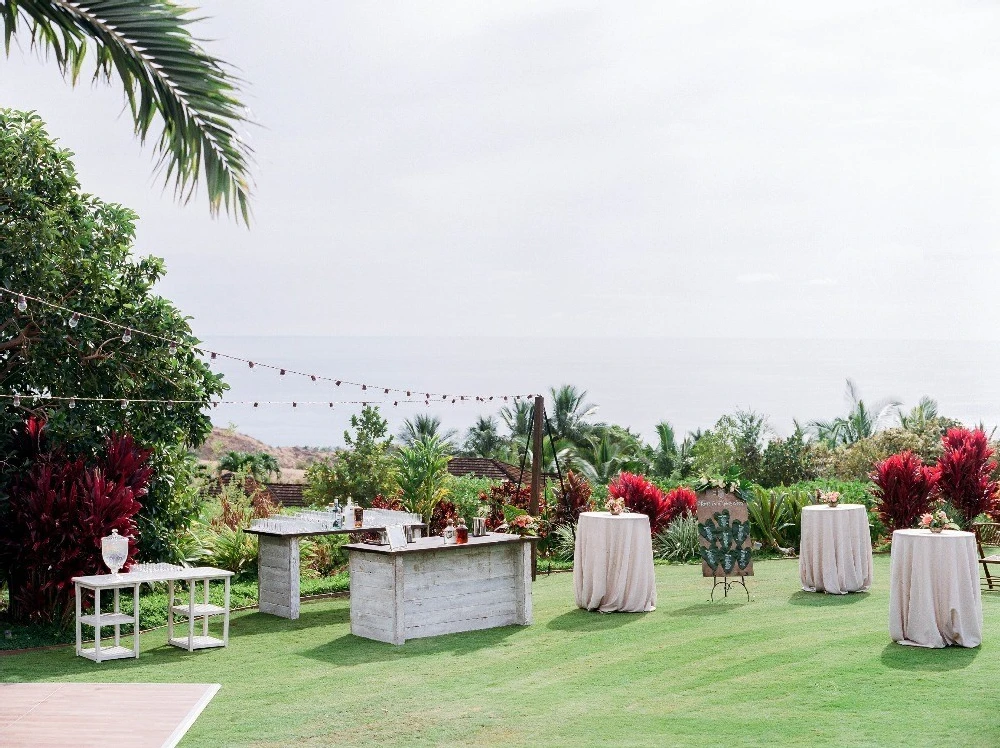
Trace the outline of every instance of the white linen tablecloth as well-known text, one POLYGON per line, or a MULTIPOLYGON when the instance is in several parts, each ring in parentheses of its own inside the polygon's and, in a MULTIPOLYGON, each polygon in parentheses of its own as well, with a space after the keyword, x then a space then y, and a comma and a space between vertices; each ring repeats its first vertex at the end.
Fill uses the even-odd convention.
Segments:
POLYGON ((624 513, 616 516, 606 512, 585 512, 580 515, 576 538, 574 560, 574 583, 577 607, 604 612, 647 612, 655 609, 656 593, 649 517, 640 513, 624 513))
POLYGON ((808 506, 803 508, 801 530, 800 557, 800 578, 803 590, 810 592, 824 592, 832 594, 843 594, 868 590, 872 583, 872 547, 866 507, 859 504, 844 504, 836 507, 808 506))
POLYGON ((973 533, 947 530, 937 535, 923 529, 896 530, 892 537, 889 626, 891 638, 901 644, 937 648, 953 645, 975 647, 981 644, 983 619, 977 554, 973 533))

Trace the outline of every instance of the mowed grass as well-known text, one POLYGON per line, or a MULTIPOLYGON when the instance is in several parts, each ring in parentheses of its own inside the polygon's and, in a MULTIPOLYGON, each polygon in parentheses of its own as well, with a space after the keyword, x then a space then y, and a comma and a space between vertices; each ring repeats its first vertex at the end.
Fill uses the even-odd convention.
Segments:
POLYGON ((873 592, 841 597, 801 593, 795 561, 758 562, 749 604, 737 595, 724 602, 707 603, 709 585, 696 566, 657 566, 659 609, 649 614, 595 614, 575 609, 571 573, 541 577, 534 587, 535 624, 417 640, 395 647, 350 636, 347 598, 304 605, 298 622, 246 612, 233 617, 229 649, 189 653, 167 646, 163 630, 144 635, 141 659, 97 664, 73 656, 72 648, 0 658, 0 681, 74 681, 221 682, 222 689, 182 742, 182 746, 461 745, 818 745, 995 746, 1000 744, 1000 595, 984 595, 984 644, 976 649, 925 650, 892 644, 887 635, 888 557, 877 557, 873 592))

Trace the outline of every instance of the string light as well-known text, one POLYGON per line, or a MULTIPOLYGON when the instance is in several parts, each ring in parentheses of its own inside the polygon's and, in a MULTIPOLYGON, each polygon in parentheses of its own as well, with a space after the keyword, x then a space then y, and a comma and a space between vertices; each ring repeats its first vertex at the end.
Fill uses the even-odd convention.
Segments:
POLYGON ((122 399, 120 402, 120 406, 122 409, 126 409, 129 405, 129 401, 126 399, 122 399))
POLYGON ((76 400, 71 398, 68 403, 68 407, 71 409, 75 409, 76 405, 76 400))
POLYGON ((13 398, 13 406, 15 407, 19 407, 21 403, 21 399, 19 395, 14 395, 13 398))
MULTIPOLYGON (((26 311, 29 300, 68 315, 68 323, 71 328, 76 328, 83 317, 122 331, 121 340, 128 344, 136 334, 165 343, 171 355, 175 355, 182 343, 165 336, 141 330, 136 330, 126 325, 59 305, 34 296, 0 288, 0 294, 10 295, 20 311, 26 311)), ((281 376, 292 374, 309 378, 313 383, 322 380, 332 382, 338 387, 344 384, 360 387, 362 391, 367 391, 369 386, 382 390, 386 396, 394 392, 405 393, 408 398, 413 396, 412 391, 403 389, 337 379, 268 364, 250 361, 241 357, 216 351, 194 348, 193 350, 200 355, 207 354, 212 361, 222 358, 245 363, 252 369, 261 367, 278 371, 281 376)), ((473 396, 453 396, 462 402, 473 396)), ((437 394, 428 392, 424 394, 427 401, 437 394)), ((477 401, 486 402, 486 397, 476 396, 477 401)), ((443 402, 450 397, 446 394, 440 396, 443 402)), ((488 400, 493 401, 494 396, 489 396, 488 400)), ((509 396, 503 396, 506 402, 509 396)), ((514 396, 519 401, 521 396, 514 396)))

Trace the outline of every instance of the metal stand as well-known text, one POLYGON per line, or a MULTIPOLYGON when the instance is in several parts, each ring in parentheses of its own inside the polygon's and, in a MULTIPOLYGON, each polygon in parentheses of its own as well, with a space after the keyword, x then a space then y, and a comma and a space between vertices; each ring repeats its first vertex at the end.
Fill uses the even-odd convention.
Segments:
POLYGON ((722 581, 719 581, 717 577, 713 576, 713 585, 710 597, 710 601, 714 601, 714 594, 717 586, 722 585, 724 592, 724 598, 728 598, 728 593, 734 586, 738 585, 743 586, 747 596, 747 601, 750 602, 750 594, 743 577, 736 577, 731 580, 728 576, 724 576, 722 581))

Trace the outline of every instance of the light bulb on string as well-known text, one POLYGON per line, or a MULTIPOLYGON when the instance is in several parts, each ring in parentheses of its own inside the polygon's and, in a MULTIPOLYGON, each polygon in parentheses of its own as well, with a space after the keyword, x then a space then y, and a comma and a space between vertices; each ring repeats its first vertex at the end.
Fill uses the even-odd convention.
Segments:
POLYGON ((210 353, 210 359, 212 360, 216 360, 217 358, 217 353, 213 351, 211 352, 210 353))
POLYGON ((411 391, 407 390, 406 393, 406 395, 407 397, 411 397, 411 391))
POLYGON ((16 303, 16 307, 19 311, 24 312, 27 308, 27 301, 25 296, 23 294, 19 295, 16 303))
POLYGON ((282 368, 283 369, 280 369, 279 373, 281 376, 285 376, 286 372, 286 370, 282 368))
POLYGON ((384 394, 389 394, 389 388, 385 388, 384 390, 384 394))
POLYGON ((19 395, 14 395, 13 400, 13 406, 15 407, 19 407, 21 403, 21 399, 19 395))
POLYGON ((253 361, 248 361, 248 365, 250 369, 253 369, 255 364, 254 363, 253 361))
POLYGON ((74 312, 70 317, 68 322, 69 327, 74 329, 78 326, 80 319, 80 315, 78 312, 74 312))
POLYGON ((170 355, 176 355, 178 350, 178 346, 175 341, 171 341, 168 347, 168 351, 170 355))
POLYGON ((169 411, 173 411, 174 405, 173 401, 168 401, 166 405, 166 409, 169 411))
POLYGON ((132 331, 127 327, 121 338, 124 343, 129 343, 132 338, 132 331))
POLYGON ((292 404, 293 408, 297 408, 297 402, 293 401, 292 404))
POLYGON ((71 409, 75 409, 76 405, 76 403, 75 399, 71 398, 70 398, 68 402, 68 407, 71 409))
POLYGON ((338 388, 341 384, 341 380, 335 380, 335 384, 338 388))
POLYGON ((316 382, 317 380, 317 379, 316 375, 310 375, 310 377, 311 381, 316 382))
POLYGON ((329 402, 329 407, 332 409, 334 407, 334 403, 333 402, 329 402))
POLYGON ((128 408, 129 402, 127 399, 122 399, 120 402, 120 406, 123 410, 128 408))
POLYGON ((259 404, 258 402, 254 402, 253 405, 254 408, 257 408, 259 404))
POLYGON ((366 391, 367 390, 367 386, 366 384, 362 384, 362 391, 366 391))

